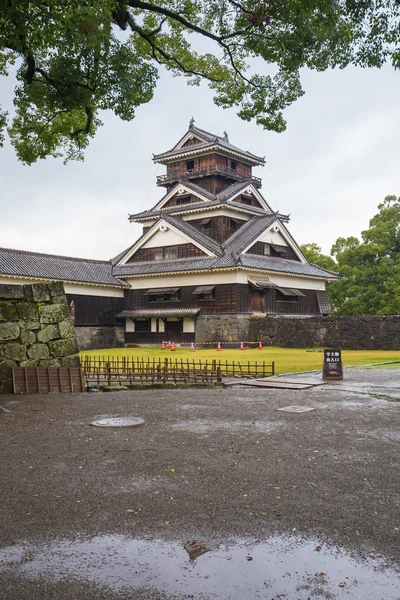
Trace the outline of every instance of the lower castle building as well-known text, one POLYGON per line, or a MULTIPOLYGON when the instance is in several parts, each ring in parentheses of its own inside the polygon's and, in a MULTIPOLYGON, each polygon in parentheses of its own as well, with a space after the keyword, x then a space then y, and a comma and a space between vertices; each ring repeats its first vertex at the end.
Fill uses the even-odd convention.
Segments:
POLYGON ((164 195, 152 209, 130 216, 130 221, 143 224, 143 233, 135 243, 109 262, 48 255, 18 250, 0 249, 0 283, 15 283, 63 281, 68 300, 74 315, 76 327, 124 327, 124 343, 143 344, 158 344, 163 340, 187 343, 207 340, 209 320, 218 315, 228 315, 232 317, 289 315, 301 316, 328 315, 331 311, 324 284, 337 278, 336 274, 309 263, 287 228, 288 216, 272 211, 260 191, 262 181, 251 174, 253 166, 264 164, 265 160, 233 145, 227 139, 207 132, 191 124, 187 132, 170 151, 154 156, 154 161, 166 165, 166 173, 157 178, 157 184, 164 189, 164 195))

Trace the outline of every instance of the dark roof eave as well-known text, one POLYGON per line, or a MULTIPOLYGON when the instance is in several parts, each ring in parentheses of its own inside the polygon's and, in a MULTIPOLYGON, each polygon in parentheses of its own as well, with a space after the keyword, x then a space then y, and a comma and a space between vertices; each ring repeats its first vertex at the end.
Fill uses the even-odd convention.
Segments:
POLYGON ((153 161, 162 164, 166 164, 180 158, 182 156, 186 156, 195 155, 201 153, 205 153, 217 149, 223 153, 242 157, 245 162, 248 162, 253 165, 265 165, 265 158, 250 154, 245 151, 237 150, 227 147, 217 142, 210 142, 205 145, 194 146, 190 146, 189 149, 185 149, 171 150, 157 155, 153 155, 153 161))

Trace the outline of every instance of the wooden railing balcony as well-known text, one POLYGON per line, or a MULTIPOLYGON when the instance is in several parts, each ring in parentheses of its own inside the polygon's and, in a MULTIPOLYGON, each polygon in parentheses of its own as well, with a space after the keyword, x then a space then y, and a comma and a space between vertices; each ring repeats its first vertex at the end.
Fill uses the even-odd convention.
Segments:
POLYGON ((163 175, 157 176, 157 185, 162 186, 177 181, 182 178, 190 179, 219 174, 225 175, 233 179, 244 181, 248 181, 252 183, 258 188, 262 186, 262 182, 261 178, 242 174, 233 169, 216 165, 208 167, 188 170, 183 172, 181 171, 172 171, 163 175))

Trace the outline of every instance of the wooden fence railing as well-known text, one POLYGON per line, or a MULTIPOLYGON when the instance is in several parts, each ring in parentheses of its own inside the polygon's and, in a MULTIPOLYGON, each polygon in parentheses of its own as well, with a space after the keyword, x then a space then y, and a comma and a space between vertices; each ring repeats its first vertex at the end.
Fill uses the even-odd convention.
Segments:
POLYGON ((199 383, 218 382, 222 381, 222 376, 254 376, 265 377, 274 375, 274 363, 244 361, 240 362, 217 360, 198 360, 163 358, 148 358, 115 356, 99 357, 87 355, 81 359, 82 370, 86 383, 93 383, 110 385, 117 384, 131 384, 138 380, 142 383, 146 382, 150 383, 171 381, 188 383, 192 382, 199 383))

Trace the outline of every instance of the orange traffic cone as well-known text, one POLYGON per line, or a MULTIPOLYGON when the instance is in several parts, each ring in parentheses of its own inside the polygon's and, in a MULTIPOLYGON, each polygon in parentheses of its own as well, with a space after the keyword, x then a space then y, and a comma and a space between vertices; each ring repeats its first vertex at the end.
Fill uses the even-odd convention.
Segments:
POLYGON ((162 342, 161 349, 164 350, 165 348, 165 344, 163 340, 162 342))
POLYGON ((194 344, 192 341, 190 351, 193 352, 195 351, 194 344))
POLYGON ((259 345, 258 349, 261 350, 263 349, 262 343, 263 342, 259 341, 259 345))
POLYGON ((167 347, 169 349, 171 349, 171 341, 169 341, 167 347))
POLYGON ((173 351, 175 351, 175 346, 174 342, 172 342, 170 350, 173 351))
POLYGON ((222 343, 218 342, 217 351, 221 351, 221 344, 222 343))
POLYGON ((245 351, 244 350, 243 342, 240 342, 240 346, 239 350, 241 351, 245 351))

